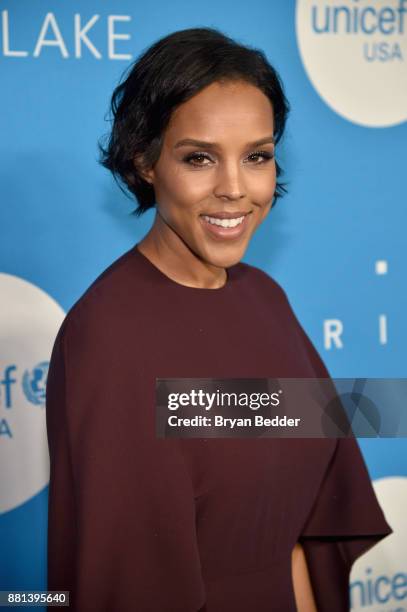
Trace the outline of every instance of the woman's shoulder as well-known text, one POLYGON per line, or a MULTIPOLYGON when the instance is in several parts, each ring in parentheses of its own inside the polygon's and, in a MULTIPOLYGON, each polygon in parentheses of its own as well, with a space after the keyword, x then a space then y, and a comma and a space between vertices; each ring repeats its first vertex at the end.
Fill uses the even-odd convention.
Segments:
POLYGON ((264 296, 268 298, 272 297, 283 301, 283 302, 288 304, 288 299, 285 290, 276 279, 264 270, 256 266, 241 261, 236 267, 236 275, 241 278, 246 285, 254 287, 259 292, 259 296, 264 296))
POLYGON ((63 328, 70 328, 79 327, 89 329, 95 328, 112 327, 123 321, 131 314, 133 320, 137 320, 137 306, 145 292, 143 291, 148 280, 145 278, 134 254, 135 247, 133 247, 120 256, 101 272, 69 309, 63 323, 63 328))

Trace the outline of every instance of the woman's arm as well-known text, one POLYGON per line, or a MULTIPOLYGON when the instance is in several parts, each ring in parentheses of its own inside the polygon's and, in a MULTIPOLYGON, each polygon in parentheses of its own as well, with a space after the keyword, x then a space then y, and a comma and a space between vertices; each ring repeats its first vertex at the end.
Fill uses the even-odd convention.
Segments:
POLYGON ((205 591, 196 536, 195 503, 190 475, 177 445, 155 438, 149 402, 149 385, 143 380, 144 372, 133 342, 123 342, 122 330, 111 323, 118 320, 118 315, 103 307, 101 311, 84 304, 67 317, 54 344, 48 375, 46 398, 47 433, 50 453, 50 475, 48 529, 48 591, 70 591, 70 611, 75 612, 130 611, 168 612, 200 609, 205 601, 205 591))
POLYGON ((313 594, 312 588, 307 567, 305 555, 301 544, 297 543, 292 552, 292 577, 296 603, 298 612, 317 612, 317 609, 313 594))

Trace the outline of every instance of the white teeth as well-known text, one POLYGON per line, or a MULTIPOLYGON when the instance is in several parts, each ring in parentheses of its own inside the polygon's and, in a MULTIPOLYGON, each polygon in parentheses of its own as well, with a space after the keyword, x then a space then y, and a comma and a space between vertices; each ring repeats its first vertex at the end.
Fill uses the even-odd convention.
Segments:
POLYGON ((226 228, 233 228, 240 224, 241 224, 244 219, 244 216, 238 218, 230 219, 220 219, 203 215, 203 218, 210 223, 216 225, 226 228))

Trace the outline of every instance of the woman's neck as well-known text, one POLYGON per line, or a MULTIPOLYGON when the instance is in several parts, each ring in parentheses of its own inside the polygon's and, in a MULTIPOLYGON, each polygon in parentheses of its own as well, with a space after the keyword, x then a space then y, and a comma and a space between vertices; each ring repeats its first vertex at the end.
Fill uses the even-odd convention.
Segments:
POLYGON ((137 247, 143 255, 147 257, 155 266, 167 276, 176 282, 191 287, 215 289, 221 287, 226 283, 227 277, 226 270, 206 262, 194 253, 182 239, 161 218, 157 212, 153 225, 144 238, 139 242, 137 247))

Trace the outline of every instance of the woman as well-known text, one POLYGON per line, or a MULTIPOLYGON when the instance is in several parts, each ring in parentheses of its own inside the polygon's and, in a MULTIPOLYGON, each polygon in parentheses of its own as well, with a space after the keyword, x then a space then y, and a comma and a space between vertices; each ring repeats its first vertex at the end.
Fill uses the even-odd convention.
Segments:
POLYGON ((178 31, 156 42, 136 62, 112 96, 113 127, 101 160, 138 200, 137 215, 155 205, 156 217, 148 234, 101 275, 68 313, 54 345, 47 386, 47 421, 51 466, 49 503, 48 588, 70 590, 72 610, 103 612, 223 612, 316 611, 343 612, 349 609, 348 580, 352 561, 392 531, 378 504, 355 439, 158 439, 155 434, 155 378, 225 378, 328 377, 327 371, 293 313, 282 288, 261 270, 240 262, 252 236, 285 188, 277 180, 281 172, 274 151, 284 131, 288 107, 279 78, 262 53, 243 46, 210 28, 178 31))

